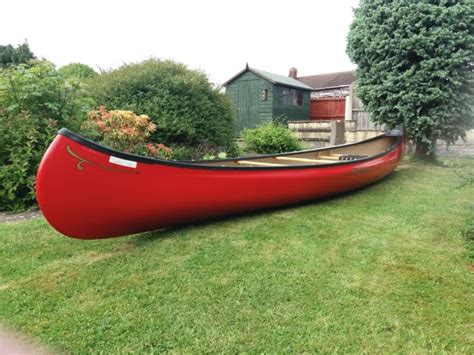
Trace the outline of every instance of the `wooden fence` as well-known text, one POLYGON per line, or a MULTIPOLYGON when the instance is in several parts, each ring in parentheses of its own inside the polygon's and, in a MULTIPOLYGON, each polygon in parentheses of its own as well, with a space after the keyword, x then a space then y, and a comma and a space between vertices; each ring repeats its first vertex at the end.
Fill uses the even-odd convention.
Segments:
POLYGON ((310 109, 310 121, 316 121, 339 120, 344 120, 352 122, 351 127, 357 131, 384 131, 385 127, 383 124, 379 124, 373 123, 370 119, 370 114, 366 112, 360 99, 355 96, 353 84, 350 86, 349 92, 349 96, 345 97, 329 97, 312 99, 310 109))
POLYGON ((345 111, 345 97, 339 97, 337 98, 320 98, 311 100, 310 115, 310 120, 337 120, 344 119, 345 111))
POLYGON ((384 124, 377 124, 370 121, 370 114, 364 110, 363 105, 360 99, 358 99, 355 95, 351 95, 352 103, 352 120, 355 121, 355 125, 357 130, 366 131, 384 131, 384 124))

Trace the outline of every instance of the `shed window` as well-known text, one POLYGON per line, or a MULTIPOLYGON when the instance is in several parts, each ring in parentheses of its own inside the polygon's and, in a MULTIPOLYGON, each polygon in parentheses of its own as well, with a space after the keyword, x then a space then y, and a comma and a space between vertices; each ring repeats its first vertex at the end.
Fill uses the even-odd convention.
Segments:
POLYGON ((289 104, 292 105, 296 105, 296 89, 290 89, 289 98, 289 104))
POLYGON ((285 88, 282 91, 282 104, 297 106, 302 106, 303 104, 303 92, 299 90, 295 89, 291 89, 285 88))
POLYGON ((302 106, 303 102, 303 93, 300 91, 298 91, 297 94, 297 98, 296 103, 298 106, 302 106))
POLYGON ((283 88, 282 91, 282 104, 289 104, 289 89, 285 88, 283 88))

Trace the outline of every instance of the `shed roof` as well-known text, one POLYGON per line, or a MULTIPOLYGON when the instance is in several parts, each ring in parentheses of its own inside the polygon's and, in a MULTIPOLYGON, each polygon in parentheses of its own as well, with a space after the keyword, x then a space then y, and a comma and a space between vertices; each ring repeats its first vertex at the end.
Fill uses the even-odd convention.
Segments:
POLYGON ((356 80, 355 71, 343 71, 345 72, 340 72, 324 74, 308 76, 298 77, 298 80, 313 88, 313 90, 318 90, 343 87, 349 86, 356 80))
POLYGON ((293 78, 281 75, 275 74, 246 66, 246 68, 241 71, 228 80, 222 85, 226 86, 243 74, 248 71, 249 71, 262 78, 274 84, 279 85, 301 89, 311 91, 313 90, 313 88, 300 81, 293 78))

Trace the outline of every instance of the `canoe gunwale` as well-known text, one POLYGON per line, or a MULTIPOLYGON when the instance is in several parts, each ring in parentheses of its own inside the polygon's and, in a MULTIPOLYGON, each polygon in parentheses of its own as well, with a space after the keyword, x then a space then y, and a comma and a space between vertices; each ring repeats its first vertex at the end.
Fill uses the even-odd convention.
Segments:
POLYGON ((245 160, 249 161, 259 159, 270 158, 278 156, 289 156, 301 153, 306 153, 322 151, 335 148, 355 146, 386 137, 397 137, 397 139, 391 147, 377 154, 356 160, 344 160, 317 165, 313 164, 274 166, 262 167, 264 166, 232 166, 204 165, 210 162, 204 160, 194 161, 176 161, 159 159, 121 152, 99 144, 84 137, 66 128, 61 128, 57 134, 64 136, 82 145, 101 153, 124 159, 147 164, 158 164, 183 168, 213 170, 237 170, 241 171, 256 170, 271 170, 294 169, 322 168, 346 165, 355 164, 380 158, 395 150, 402 144, 404 133, 404 129, 391 131, 362 141, 312 149, 282 153, 224 159, 212 160, 211 163, 228 162, 233 162, 237 160, 245 160))

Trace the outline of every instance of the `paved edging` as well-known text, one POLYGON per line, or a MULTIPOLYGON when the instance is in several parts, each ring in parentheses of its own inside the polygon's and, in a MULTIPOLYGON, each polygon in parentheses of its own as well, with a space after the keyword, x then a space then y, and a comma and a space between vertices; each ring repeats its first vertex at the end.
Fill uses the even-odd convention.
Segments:
POLYGON ((2 223, 13 222, 24 221, 33 219, 41 217, 42 215, 41 211, 38 209, 33 210, 19 213, 13 213, 0 212, 0 224, 2 223))

